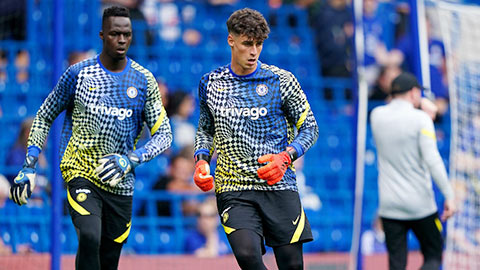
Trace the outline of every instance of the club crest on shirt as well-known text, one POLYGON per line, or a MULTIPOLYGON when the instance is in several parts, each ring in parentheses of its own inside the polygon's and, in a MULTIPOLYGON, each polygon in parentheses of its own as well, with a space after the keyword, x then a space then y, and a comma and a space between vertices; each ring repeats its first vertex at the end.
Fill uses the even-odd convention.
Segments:
POLYGON ((268 92, 268 87, 264 84, 259 84, 258 86, 257 84, 256 91, 259 96, 265 96, 268 92))
POLYGON ((133 99, 134 98, 138 95, 138 90, 134 87, 129 87, 127 90, 127 96, 133 99))

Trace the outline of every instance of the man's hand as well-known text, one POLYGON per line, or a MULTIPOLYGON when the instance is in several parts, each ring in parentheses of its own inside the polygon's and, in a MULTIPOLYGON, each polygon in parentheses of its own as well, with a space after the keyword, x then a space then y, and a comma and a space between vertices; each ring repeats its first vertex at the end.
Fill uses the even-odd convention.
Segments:
POLYGON ((38 158, 33 156, 27 156, 22 169, 14 180, 14 184, 10 187, 9 198, 17 204, 21 206, 28 203, 28 198, 30 198, 33 191, 35 187, 35 168, 38 158))
POLYGON ((426 98, 422 98, 421 101, 420 105, 420 109, 427 113, 433 121, 434 120, 435 120, 438 110, 438 108, 435 103, 434 103, 430 100, 426 98))
POLYGON ((289 154, 285 151, 278 154, 269 154, 261 156, 258 160, 259 164, 260 163, 270 162, 268 164, 258 169, 257 172, 258 175, 261 179, 266 180, 268 185, 273 185, 281 180, 291 162, 291 158, 289 154))
POLYGON ((212 189, 213 187, 213 177, 210 173, 210 167, 207 161, 203 160, 199 160, 195 165, 195 169, 194 178, 195 183, 202 191, 206 192, 212 189))
POLYGON ((105 184, 108 183, 111 187, 115 187, 124 177, 128 173, 139 164, 139 159, 137 155, 133 153, 129 153, 128 155, 110 154, 104 156, 98 161, 98 165, 95 171, 101 182, 105 184))
POLYGON ((441 219, 443 222, 445 221, 453 215, 456 211, 457 210, 455 204, 454 200, 445 200, 444 205, 444 209, 442 214, 441 219))

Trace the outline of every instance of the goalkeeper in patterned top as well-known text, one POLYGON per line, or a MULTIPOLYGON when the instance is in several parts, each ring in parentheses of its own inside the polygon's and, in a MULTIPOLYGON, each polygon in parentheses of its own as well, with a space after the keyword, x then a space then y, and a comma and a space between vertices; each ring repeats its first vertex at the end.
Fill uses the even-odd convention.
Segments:
POLYGON ((237 261, 242 269, 265 269, 262 259, 265 249, 264 242, 273 248, 278 267, 282 269, 299 269, 303 267, 302 247, 304 242, 313 240, 310 226, 299 200, 294 169, 292 162, 306 152, 314 143, 318 136, 318 126, 305 95, 293 74, 275 66, 262 63, 258 60, 265 40, 268 36, 270 29, 262 14, 248 7, 234 12, 227 21, 228 35, 227 42, 231 49, 231 63, 204 75, 199 84, 199 96, 200 116, 195 139, 195 150, 196 170, 194 176, 195 183, 204 191, 211 190, 215 184, 218 209, 223 226, 237 261), (215 174, 215 179, 211 176, 209 162, 215 149, 218 155, 215 174))
POLYGON ((172 138, 169 121, 161 101, 161 96, 155 79, 150 72, 126 56, 132 37, 132 30, 129 11, 122 7, 113 6, 104 10, 100 35, 103 45, 102 52, 97 56, 69 67, 37 112, 28 141, 28 151, 24 165, 11 188, 10 197, 19 205, 26 204, 35 185, 35 165, 52 123, 62 111, 67 111, 62 134, 61 151, 62 157, 60 167, 62 175, 68 186, 67 195, 70 214, 78 235, 79 243, 76 259, 76 269, 117 269, 121 250, 130 232, 134 181, 134 168, 158 155, 170 146, 172 138), (135 145, 141 133, 144 121, 149 127, 152 137, 145 145, 135 150, 135 145))
POLYGON ((443 248, 442 225, 439 219, 432 186, 431 175, 445 197, 444 209, 441 218, 443 222, 456 212, 453 188, 449 182, 446 170, 437 148, 434 126, 431 117, 424 110, 421 97, 421 87, 413 74, 405 72, 395 78, 392 82, 391 92, 393 100, 388 105, 377 107, 371 112, 371 127, 377 148, 379 173, 378 179, 379 191, 379 211, 386 237, 386 244, 389 255, 389 270, 406 269, 407 255, 407 232, 411 229, 419 240, 425 264, 420 268, 427 270, 440 269, 441 265, 443 248))

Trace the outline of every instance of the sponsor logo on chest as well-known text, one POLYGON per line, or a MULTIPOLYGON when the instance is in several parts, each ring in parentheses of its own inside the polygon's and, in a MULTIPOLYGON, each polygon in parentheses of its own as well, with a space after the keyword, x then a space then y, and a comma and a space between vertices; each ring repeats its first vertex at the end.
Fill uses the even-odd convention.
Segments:
POLYGON ((227 108, 225 107, 221 107, 219 112, 221 116, 226 117, 241 117, 239 116, 249 117, 253 120, 257 120, 260 117, 267 116, 268 112, 267 108, 263 107, 244 108, 232 107, 227 108))
POLYGON ((121 108, 110 106, 106 106, 102 104, 100 105, 88 105, 88 109, 89 108, 91 113, 95 114, 99 114, 112 116, 116 116, 118 120, 123 120, 132 116, 133 114, 133 110, 129 109, 121 108))

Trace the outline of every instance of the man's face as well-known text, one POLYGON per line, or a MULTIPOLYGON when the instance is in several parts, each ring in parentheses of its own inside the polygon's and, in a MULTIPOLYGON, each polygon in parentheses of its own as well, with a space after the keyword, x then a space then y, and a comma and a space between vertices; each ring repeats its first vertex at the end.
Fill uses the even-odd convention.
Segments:
POLYGON ((232 57, 231 61, 233 71, 238 75, 246 75, 252 73, 257 67, 257 62, 263 47, 263 41, 255 40, 244 35, 239 36, 232 34, 228 34, 228 43, 231 48, 232 52, 232 57))
POLYGON ((102 30, 100 33, 100 36, 103 41, 103 50, 106 54, 112 58, 117 60, 121 60, 125 58, 132 39, 132 31, 131 22, 128 17, 110 17, 106 19, 106 20, 102 30))
POLYGON ((412 93, 413 95, 413 104, 415 108, 419 108, 421 103, 422 95, 422 91, 421 89, 417 87, 413 87, 412 93))

